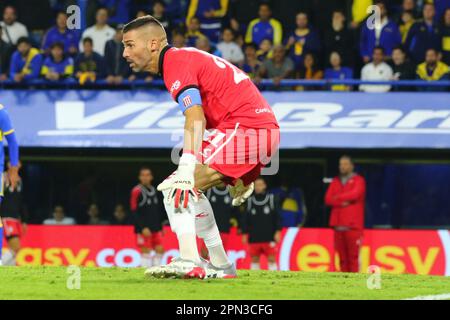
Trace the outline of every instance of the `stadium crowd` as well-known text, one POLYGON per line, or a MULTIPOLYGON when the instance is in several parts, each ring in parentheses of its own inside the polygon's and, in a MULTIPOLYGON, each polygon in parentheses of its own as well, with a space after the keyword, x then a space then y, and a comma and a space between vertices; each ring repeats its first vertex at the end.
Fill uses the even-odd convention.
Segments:
MULTIPOLYGON (((193 0, 189 1, 97 0, 87 1, 87 8, 83 11, 88 28, 78 30, 70 28, 72 17, 65 12, 65 7, 78 1, 39 0, 33 2, 32 9, 26 1, 12 0, 1 3, 3 15, 0 24, 0 82, 28 83, 36 80, 80 84, 102 80, 111 86, 140 79, 150 83, 155 78, 148 74, 133 73, 122 56, 123 46, 121 42, 123 24, 136 17, 151 14, 160 20, 167 30, 171 44, 176 47, 192 46, 219 56, 240 67, 258 84, 263 79, 272 79, 276 87, 284 79, 326 80, 341 79, 357 79, 373 81, 409 80, 420 79, 430 81, 448 80, 450 59, 450 0, 411 0, 395 1, 363 0, 321 1, 193 0), (367 12, 367 7, 373 4, 378 7, 380 22, 367 12)), ((389 85, 360 85, 359 91, 388 91, 392 89, 389 85)), ((353 90, 350 85, 331 85, 330 90, 353 90)), ((298 86, 283 89, 307 90, 316 88, 298 86)))

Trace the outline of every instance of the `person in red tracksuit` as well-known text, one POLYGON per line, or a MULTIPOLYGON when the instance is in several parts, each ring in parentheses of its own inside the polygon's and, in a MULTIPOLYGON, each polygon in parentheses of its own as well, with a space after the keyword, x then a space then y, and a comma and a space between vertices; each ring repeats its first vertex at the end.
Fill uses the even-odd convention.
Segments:
POLYGON ((338 252, 340 260, 340 268, 342 272, 359 272, 359 252, 362 241, 364 225, 364 214, 366 186, 365 179, 361 176, 354 172, 354 164, 350 156, 341 156, 339 163, 339 167, 340 175, 333 179, 326 193, 325 200, 326 205, 332 208, 329 224, 335 231, 334 243, 335 249, 338 252))

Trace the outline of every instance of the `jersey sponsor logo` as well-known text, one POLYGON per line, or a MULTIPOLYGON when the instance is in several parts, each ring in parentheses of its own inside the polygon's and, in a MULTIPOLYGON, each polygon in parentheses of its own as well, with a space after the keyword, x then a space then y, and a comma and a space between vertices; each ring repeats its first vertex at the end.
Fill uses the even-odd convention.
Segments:
POLYGON ((181 82, 178 80, 176 80, 171 86, 170 93, 173 94, 173 92, 179 89, 181 85, 181 82))
POLYGON ((185 106, 186 108, 192 105, 192 100, 190 96, 191 95, 188 95, 182 99, 183 101, 184 108, 185 106))
POLYGON ((272 111, 268 108, 257 108, 256 110, 255 108, 255 112, 256 114, 265 113, 272 113, 272 111))

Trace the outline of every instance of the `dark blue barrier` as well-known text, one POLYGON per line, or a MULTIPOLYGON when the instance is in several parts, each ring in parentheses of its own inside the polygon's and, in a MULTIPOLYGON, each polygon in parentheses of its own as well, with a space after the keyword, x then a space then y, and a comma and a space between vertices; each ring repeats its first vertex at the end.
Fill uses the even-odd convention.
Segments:
MULTIPOLYGON (((423 89, 434 88, 450 88, 450 80, 435 81, 413 80, 389 81, 364 81, 356 79, 350 79, 342 80, 338 79, 328 80, 311 80, 289 79, 282 80, 278 86, 274 84, 271 79, 264 79, 258 84, 264 89, 268 89, 276 87, 295 87, 299 86, 310 87, 314 87, 328 90, 331 86, 336 85, 358 86, 361 85, 389 85, 395 87, 402 87, 423 89)), ((21 88, 33 86, 39 87, 59 89, 76 88, 88 88, 109 89, 119 87, 129 88, 138 87, 145 87, 149 88, 160 87, 164 87, 164 83, 160 78, 149 82, 142 80, 129 81, 125 80, 119 85, 114 85, 108 84, 106 80, 101 80, 83 85, 79 85, 75 79, 70 79, 60 82, 53 82, 40 79, 21 84, 16 83, 11 80, 0 82, 0 88, 21 88)))

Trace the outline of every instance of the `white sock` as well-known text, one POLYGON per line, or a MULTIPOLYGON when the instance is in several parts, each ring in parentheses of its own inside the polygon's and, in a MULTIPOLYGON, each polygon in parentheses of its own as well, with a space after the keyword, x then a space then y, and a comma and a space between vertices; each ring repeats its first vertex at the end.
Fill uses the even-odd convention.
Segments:
POLYGON ((197 247, 195 227, 195 210, 192 204, 194 203, 191 194, 189 197, 190 204, 188 204, 188 208, 183 210, 177 209, 174 206, 174 200, 169 205, 166 200, 169 190, 163 191, 164 199, 164 204, 169 220, 172 231, 177 235, 179 246, 180 258, 194 261, 198 263, 201 262, 197 247))
POLYGON ((251 270, 260 270, 260 263, 258 262, 251 262, 251 270))
POLYGON ((180 256, 183 259, 190 260, 199 263, 201 262, 197 246, 196 237, 195 233, 184 233, 177 236, 179 244, 180 256))
POLYGON ((152 260, 153 266, 160 266, 161 264, 162 256, 163 255, 159 253, 155 253, 152 260))
POLYGON ((10 250, 7 250, 9 251, 6 251, 2 258, 3 265, 8 266, 14 266, 16 265, 16 261, 15 259, 16 255, 10 250))
POLYGON ((210 258, 211 263, 215 266, 220 268, 223 267, 227 267, 231 265, 231 263, 226 253, 222 244, 214 247, 209 247, 208 250, 210 258))
POLYGON ((276 262, 269 262, 268 265, 269 270, 274 271, 278 270, 276 262))
POLYGON ((228 267, 231 263, 223 246, 222 240, 214 216, 214 212, 208 199, 203 194, 197 203, 194 203, 195 212, 198 216, 195 221, 197 237, 198 236, 203 239, 208 250, 209 257, 212 264, 217 267, 228 267))
POLYGON ((141 256, 141 266, 147 268, 152 266, 152 262, 151 255, 150 253, 142 253, 141 256))

